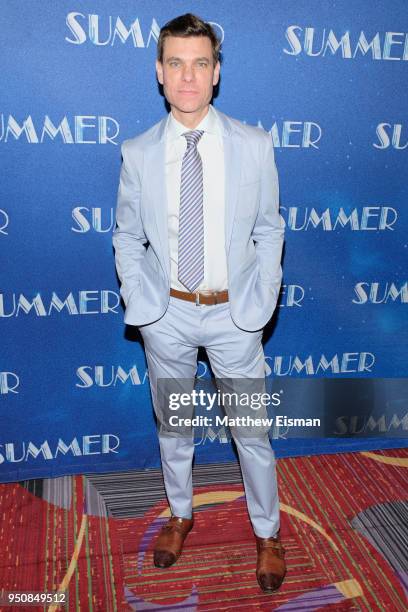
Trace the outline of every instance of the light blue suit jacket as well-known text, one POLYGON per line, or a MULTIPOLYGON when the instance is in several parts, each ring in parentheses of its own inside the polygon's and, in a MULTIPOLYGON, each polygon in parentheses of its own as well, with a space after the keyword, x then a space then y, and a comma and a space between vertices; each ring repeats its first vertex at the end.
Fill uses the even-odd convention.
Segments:
MULTIPOLYGON (((277 303, 282 276, 281 261, 284 231, 283 221, 279 214, 279 188, 271 136, 262 129, 244 124, 216 110, 222 127, 225 161, 225 247, 227 256, 228 284, 231 317, 240 329, 254 331, 263 328, 272 315, 277 303)), ((144 133, 123 143, 122 148, 123 159, 118 196, 115 228, 113 238, 117 271, 121 284, 120 291, 126 306, 125 323, 138 326, 150 323, 162 317, 169 303, 170 275, 165 166, 166 141, 165 136, 166 117, 144 133)))

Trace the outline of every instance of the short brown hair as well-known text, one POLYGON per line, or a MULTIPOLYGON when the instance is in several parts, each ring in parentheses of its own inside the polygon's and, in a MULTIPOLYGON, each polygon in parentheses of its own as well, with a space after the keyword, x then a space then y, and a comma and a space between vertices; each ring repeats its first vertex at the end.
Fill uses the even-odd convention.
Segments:
POLYGON ((162 64, 163 60, 164 41, 167 37, 172 36, 181 37, 204 36, 209 38, 212 46, 213 59, 214 67, 219 60, 220 49, 221 43, 217 37, 213 28, 209 23, 205 22, 197 16, 189 13, 177 17, 168 22, 161 28, 157 46, 157 59, 162 64))

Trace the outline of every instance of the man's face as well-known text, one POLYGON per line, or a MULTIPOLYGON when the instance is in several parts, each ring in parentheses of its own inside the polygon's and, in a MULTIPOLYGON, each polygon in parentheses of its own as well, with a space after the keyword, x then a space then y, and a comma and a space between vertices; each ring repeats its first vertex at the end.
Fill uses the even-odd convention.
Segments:
POLYGON ((157 78, 163 86, 165 96, 172 109, 178 114, 192 113, 198 116, 203 112, 212 98, 213 88, 218 82, 219 78, 220 64, 213 65, 212 48, 210 38, 203 36, 195 36, 186 38, 169 36, 164 40, 163 63, 156 61, 157 78))

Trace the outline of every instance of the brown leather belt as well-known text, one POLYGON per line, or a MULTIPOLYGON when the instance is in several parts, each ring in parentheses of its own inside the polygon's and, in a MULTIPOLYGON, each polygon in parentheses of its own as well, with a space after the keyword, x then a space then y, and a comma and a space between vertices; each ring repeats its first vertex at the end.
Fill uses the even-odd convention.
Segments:
POLYGON ((181 291, 171 288, 170 291, 170 295, 179 299, 185 300, 186 301, 193 302, 197 305, 213 305, 225 303, 229 301, 228 292, 227 290, 215 292, 211 291, 205 292, 197 292, 193 293, 181 291))

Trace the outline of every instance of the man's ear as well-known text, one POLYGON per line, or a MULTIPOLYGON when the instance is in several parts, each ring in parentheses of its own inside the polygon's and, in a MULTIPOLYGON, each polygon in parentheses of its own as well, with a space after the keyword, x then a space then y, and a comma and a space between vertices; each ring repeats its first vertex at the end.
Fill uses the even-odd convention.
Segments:
POLYGON ((213 86, 215 86, 218 84, 220 72, 220 62, 218 61, 216 65, 215 65, 213 77, 213 86))
POLYGON ((157 78, 160 84, 163 85, 163 67, 162 63, 158 60, 156 60, 156 70, 157 78))

